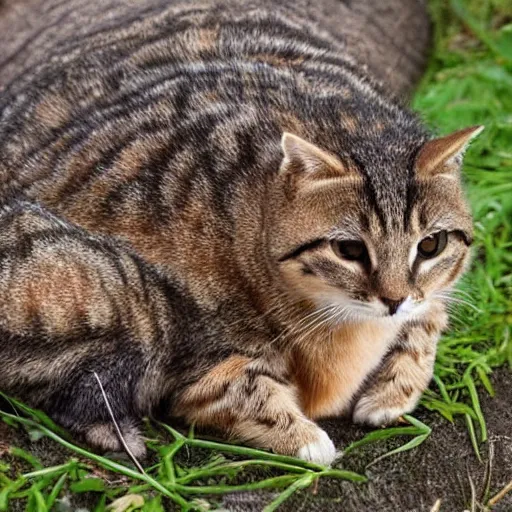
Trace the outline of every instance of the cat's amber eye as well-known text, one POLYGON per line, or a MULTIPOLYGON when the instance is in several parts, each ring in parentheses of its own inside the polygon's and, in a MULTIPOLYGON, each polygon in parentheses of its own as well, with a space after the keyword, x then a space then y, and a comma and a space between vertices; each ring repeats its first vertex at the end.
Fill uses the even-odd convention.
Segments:
POLYGON ((418 245, 418 253, 422 258, 429 259, 434 257, 440 254, 445 248, 447 244, 448 236, 447 231, 443 230, 432 234, 422 240, 418 245))
POLYGON ((336 240, 332 242, 332 246, 335 253, 341 258, 351 261, 359 261, 363 262, 368 260, 368 255, 366 247, 364 243, 360 241, 353 241, 349 240, 345 241, 336 241, 336 240))

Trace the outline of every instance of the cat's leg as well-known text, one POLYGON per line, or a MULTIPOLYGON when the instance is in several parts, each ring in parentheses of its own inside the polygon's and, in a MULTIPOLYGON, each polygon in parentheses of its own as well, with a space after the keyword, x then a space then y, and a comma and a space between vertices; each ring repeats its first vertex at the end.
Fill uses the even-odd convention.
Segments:
POLYGON ((229 437, 256 447, 268 449, 281 454, 293 456, 327 465, 334 460, 336 452, 333 444, 326 432, 306 417, 300 408, 295 387, 284 378, 277 358, 271 363, 235 355, 220 363, 183 393, 175 409, 176 415, 184 416, 188 422, 194 422, 200 426, 213 427, 229 435, 229 437))
POLYGON ((41 206, 24 202, 15 202, 0 209, 0 389, 21 398, 33 406, 42 408, 61 425, 103 450, 119 451, 123 448, 114 427, 97 377, 99 378, 125 440, 136 456, 141 456, 145 450, 136 419, 146 412, 137 397, 140 381, 148 364, 148 352, 157 320, 149 302, 159 293, 152 288, 154 277, 135 256, 112 239, 94 236, 47 211, 41 206))
POLYGON ((358 399, 353 410, 353 422, 381 426, 385 425, 414 409, 422 394, 428 386, 432 378, 436 352, 436 347, 441 331, 447 326, 446 314, 441 306, 434 306, 427 318, 416 320, 404 326, 399 336, 398 342, 384 360, 381 367, 371 380, 369 385, 358 399))
MULTIPOLYGON (((84 431, 84 438, 87 443, 100 449, 105 452, 124 452, 124 447, 114 426, 112 423, 95 423, 86 427, 84 431)), ((137 423, 130 419, 126 419, 118 423, 124 442, 129 449, 132 455, 138 458, 143 458, 146 454, 146 447, 139 427, 137 423)))
POLYGON ((125 452, 125 445, 135 458, 143 458, 146 454, 145 442, 140 427, 140 419, 141 411, 137 411, 131 406, 136 399, 135 391, 131 389, 130 376, 116 373, 119 366, 114 364, 102 373, 101 381, 107 381, 107 375, 111 374, 110 383, 104 386, 106 395, 122 439, 108 411, 107 404, 98 386, 95 376, 88 371, 70 384, 60 383, 60 389, 49 396, 43 405, 44 410, 60 425, 64 427, 89 445, 102 452, 125 452))

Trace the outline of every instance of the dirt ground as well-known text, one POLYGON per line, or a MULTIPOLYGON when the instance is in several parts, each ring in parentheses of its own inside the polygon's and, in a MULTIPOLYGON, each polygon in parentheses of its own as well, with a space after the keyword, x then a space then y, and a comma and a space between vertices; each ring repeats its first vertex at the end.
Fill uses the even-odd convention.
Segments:
MULTIPOLYGON (((416 411, 415 416, 432 428, 432 434, 421 446, 411 451, 393 456, 375 464, 365 470, 370 482, 358 485, 333 479, 321 480, 316 490, 311 488, 297 494, 279 508, 280 512, 417 512, 430 511, 437 499, 442 499, 441 512, 460 512, 471 509, 472 481, 476 500, 481 501, 484 492, 486 468, 489 464, 489 447, 493 445, 494 453, 491 470, 490 495, 494 495, 512 480, 512 372, 503 369, 494 373, 493 380, 497 395, 493 398, 481 392, 482 408, 487 421, 489 441, 482 446, 482 462, 478 461, 470 442, 464 421, 458 420, 452 425, 437 414, 422 410, 416 411)), ((9 444, 29 449, 47 465, 60 464, 72 455, 46 438, 33 444, 24 432, 12 430, 0 422, 0 454, 9 444)), ((221 501, 221 507, 232 512, 260 512, 277 494, 269 492, 226 495, 221 501)), ((353 452, 343 463, 344 468, 364 472, 367 464, 381 454, 403 443, 405 438, 369 446, 353 452)), ((363 429, 334 419, 322 424, 340 448, 361 437, 366 433, 363 429)), ((82 495, 72 497, 71 510, 93 504, 92 497, 82 495)), ((510 493, 492 510, 496 512, 512 512, 512 493, 510 493)), ((25 508, 19 503, 19 511, 25 508)))
MULTIPOLYGON (((414 415, 432 428, 432 434, 424 443, 414 450, 393 456, 371 466, 366 473, 369 478, 368 484, 356 485, 338 480, 328 479, 321 481, 315 494, 309 489, 299 493, 280 508, 280 512, 417 512, 430 511, 437 499, 441 499, 441 512, 460 512, 471 509, 471 479, 475 488, 476 500, 481 500, 485 487, 485 474, 489 459, 489 445, 494 446, 494 457, 491 470, 490 496, 494 495, 512 480, 512 371, 502 370, 495 373, 493 381, 497 395, 493 398, 481 392, 482 407, 487 423, 489 441, 482 446, 482 463, 477 460, 463 420, 452 424, 435 414, 420 409, 414 415)), ((259 512, 272 496, 260 494, 232 495, 224 499, 223 505, 229 510, 235 512, 259 512)), ((363 472, 366 464, 382 453, 404 442, 403 439, 372 446, 367 450, 355 452, 344 463, 345 468, 363 472)), ((329 421, 323 425, 340 448, 363 436, 364 430, 338 421, 329 421)), ((512 492, 493 508, 493 512, 512 512, 512 492)))

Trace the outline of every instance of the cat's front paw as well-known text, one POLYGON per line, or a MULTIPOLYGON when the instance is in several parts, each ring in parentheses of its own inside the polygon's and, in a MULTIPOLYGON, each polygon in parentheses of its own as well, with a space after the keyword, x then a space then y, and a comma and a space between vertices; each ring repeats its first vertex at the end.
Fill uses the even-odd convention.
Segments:
POLYGON ((300 459, 328 466, 333 462, 336 456, 336 448, 326 432, 318 427, 317 439, 307 444, 300 448, 296 456, 300 459))
POLYGON ((402 415, 410 412, 414 409, 421 394, 420 392, 407 396, 399 392, 393 392, 385 389, 380 392, 376 390, 372 392, 365 393, 358 401, 355 406, 353 412, 353 422, 359 424, 365 424, 373 426, 384 426, 394 422, 402 415))

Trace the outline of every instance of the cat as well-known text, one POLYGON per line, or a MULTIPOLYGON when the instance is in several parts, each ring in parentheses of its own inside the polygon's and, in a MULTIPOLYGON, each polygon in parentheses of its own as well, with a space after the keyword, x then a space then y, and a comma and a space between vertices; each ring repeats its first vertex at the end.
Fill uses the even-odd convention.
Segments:
POLYGON ((337 456, 334 444, 314 420, 350 414, 355 422, 384 426, 413 409, 431 380, 438 337, 447 324, 445 298, 469 262, 473 220, 461 186, 462 155, 482 127, 469 128, 435 139, 403 102, 422 72, 431 30, 423 1, 344 1, 145 0, 141 2, 30 0, 0 5, 0 40, 3 53, 0 76, 0 389, 42 409, 78 438, 101 450, 122 450, 97 380, 101 382, 127 445, 138 458, 146 453, 139 423, 143 416, 167 417, 218 430, 229 439, 328 465, 337 456))

